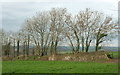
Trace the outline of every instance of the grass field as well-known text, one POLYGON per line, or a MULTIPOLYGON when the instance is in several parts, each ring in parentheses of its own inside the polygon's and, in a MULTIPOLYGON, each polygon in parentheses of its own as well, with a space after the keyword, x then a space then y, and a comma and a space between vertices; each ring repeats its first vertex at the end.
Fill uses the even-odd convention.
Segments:
MULTIPOLYGON (((102 62, 104 63, 100 62, 102 63, 94 62, 82 62, 66 61, 35 61, 31 60, 31 62, 28 58, 28 60, 22 61, 23 60, 9 61, 3 61, 2 64, 2 68, 3 66, 2 71, 4 73, 117 73, 118 71, 118 64, 116 63, 109 63, 111 62, 106 63, 102 62)), ((113 54, 113 58, 115 59, 118 58, 118 52, 110 52, 110 54, 113 54)))
POLYGON ((117 72, 118 69, 117 68, 118 65, 114 63, 91 63, 89 62, 90 63, 85 62, 87 63, 83 62, 73 62, 67 61, 69 62, 65 61, 4 61, 3 64, 3 73, 113 73, 117 72))

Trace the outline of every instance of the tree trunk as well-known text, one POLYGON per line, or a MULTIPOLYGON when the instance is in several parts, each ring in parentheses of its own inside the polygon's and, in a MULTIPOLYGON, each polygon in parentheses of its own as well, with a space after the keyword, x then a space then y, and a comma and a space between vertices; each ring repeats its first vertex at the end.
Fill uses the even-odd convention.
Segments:
POLYGON ((58 53, 57 52, 57 44, 58 42, 56 40, 55 45, 54 54, 58 53))
POLYGON ((90 45, 90 44, 92 41, 93 40, 89 40, 89 41, 86 45, 86 52, 88 52, 90 45))
POLYGON ((88 37, 90 36, 87 36, 86 41, 86 49, 85 49, 87 53, 88 51, 88 37))
POLYGON ((42 52, 41 50, 42 55, 41 56, 45 55, 44 54, 44 48, 43 45, 44 39, 43 35, 44 37, 43 32, 41 32, 41 48, 42 52))
POLYGON ((72 53, 76 52, 75 51, 74 46, 72 42, 72 41, 68 35, 67 36, 68 38, 72 47, 72 53))
POLYGON ((14 50, 13 48, 14 52, 14 58, 15 56, 15 38, 14 41, 14 50))
POLYGON ((97 53, 98 49, 98 45, 96 45, 95 50, 97 53))
POLYGON ((78 54, 80 46, 79 39, 77 39, 77 46, 76 51, 78 54))
POLYGON ((27 56, 29 56, 29 42, 30 38, 28 33, 28 39, 27 50, 27 56))
POLYGON ((80 42, 79 43, 79 38, 76 31, 74 29, 74 35, 75 33, 77 43, 76 52, 79 52, 80 42))
POLYGON ((58 41, 58 35, 55 42, 55 48, 54 53, 56 54, 57 53, 57 49, 58 41))
POLYGON ((99 41, 100 40, 96 39, 96 45, 95 50, 97 53, 98 49, 99 41))
POLYGON ((48 49, 50 42, 48 42, 49 34, 51 33, 48 33, 46 40, 45 38, 44 50, 44 55, 47 55, 47 49, 48 49), (48 47, 47 46, 48 43, 48 47))
POLYGON ((9 58, 10 52, 10 41, 7 46, 7 54, 9 58))
POLYGON ((88 52, 89 46, 88 44, 86 47, 86 52, 88 52))
POLYGON ((96 36, 96 44, 95 51, 98 51, 98 47, 100 38, 99 39, 101 29, 99 27, 99 30, 96 36))
POLYGON ((84 52, 84 38, 82 36, 82 52, 84 52))
POLYGON ((19 56, 19 39, 17 42, 17 56, 19 56))
POLYGON ((51 43, 50 53, 52 56, 54 47, 53 39, 51 43))
POLYGON ((25 48, 26 50, 25 46, 26 46, 24 41, 23 46, 23 55, 25 58, 25 48))

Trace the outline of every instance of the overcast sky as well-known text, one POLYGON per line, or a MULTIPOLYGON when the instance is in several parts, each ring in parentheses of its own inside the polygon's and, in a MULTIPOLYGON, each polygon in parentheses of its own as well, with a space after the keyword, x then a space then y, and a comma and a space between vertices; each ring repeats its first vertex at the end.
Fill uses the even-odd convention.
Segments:
MULTIPOLYGON (((45 10, 49 10, 54 7, 60 7, 67 8, 69 13, 73 14, 73 15, 77 14, 80 10, 85 10, 85 8, 91 8, 91 10, 96 10, 104 13, 105 15, 112 16, 115 21, 117 21, 118 17, 118 1, 120 0, 28 0, 30 1, 26 0, 18 0, 20 1, 15 0, 11 0, 11 2, 7 2, 10 0, 2 0, 0 1, 4 3, 0 3, 0 21, 3 23, 0 25, 0 29, 1 27, 5 30, 8 31, 12 30, 10 31, 18 31, 26 18, 32 17, 36 12, 40 12, 45 10)), ((116 43, 116 40, 115 41, 116 43)))

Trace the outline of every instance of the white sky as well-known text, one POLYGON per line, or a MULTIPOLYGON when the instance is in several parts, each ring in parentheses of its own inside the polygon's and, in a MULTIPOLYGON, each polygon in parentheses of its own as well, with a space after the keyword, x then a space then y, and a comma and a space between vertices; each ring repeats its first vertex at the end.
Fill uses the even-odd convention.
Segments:
MULTIPOLYGON (((44 11, 45 10, 49 10, 54 7, 60 7, 67 8, 69 13, 73 14, 77 14, 80 10, 85 10, 85 8, 91 8, 91 10, 96 10, 102 12, 107 15, 112 16, 115 21, 119 20, 118 19, 118 1, 120 0, 0 0, 1 4, 0 2, 0 22, 1 20, 0 28, 2 27, 7 31, 11 30, 12 31, 18 31, 23 23, 23 21, 27 18, 31 17, 31 16, 35 15, 36 12, 44 11)), ((118 45, 115 42, 116 42, 118 41, 114 40, 115 41, 114 44, 112 45, 118 45)))

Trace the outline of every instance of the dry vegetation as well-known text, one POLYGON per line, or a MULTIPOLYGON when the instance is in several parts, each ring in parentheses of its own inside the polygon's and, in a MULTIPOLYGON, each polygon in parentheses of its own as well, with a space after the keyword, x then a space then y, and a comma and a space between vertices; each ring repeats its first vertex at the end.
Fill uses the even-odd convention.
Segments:
POLYGON ((80 52, 76 54, 71 53, 59 54, 47 55, 40 57, 41 56, 36 56, 30 55, 29 57, 25 57, 21 55, 21 56, 15 58, 13 57, 6 57, 8 56, 4 57, 3 56, 3 61, 10 61, 23 60, 24 61, 29 60, 34 61, 32 60, 37 61, 72 61, 87 62, 113 62, 117 63, 118 61, 116 54, 115 56, 114 54, 112 59, 111 59, 106 55, 110 53, 108 52, 103 51, 99 51, 97 52, 80 52))

